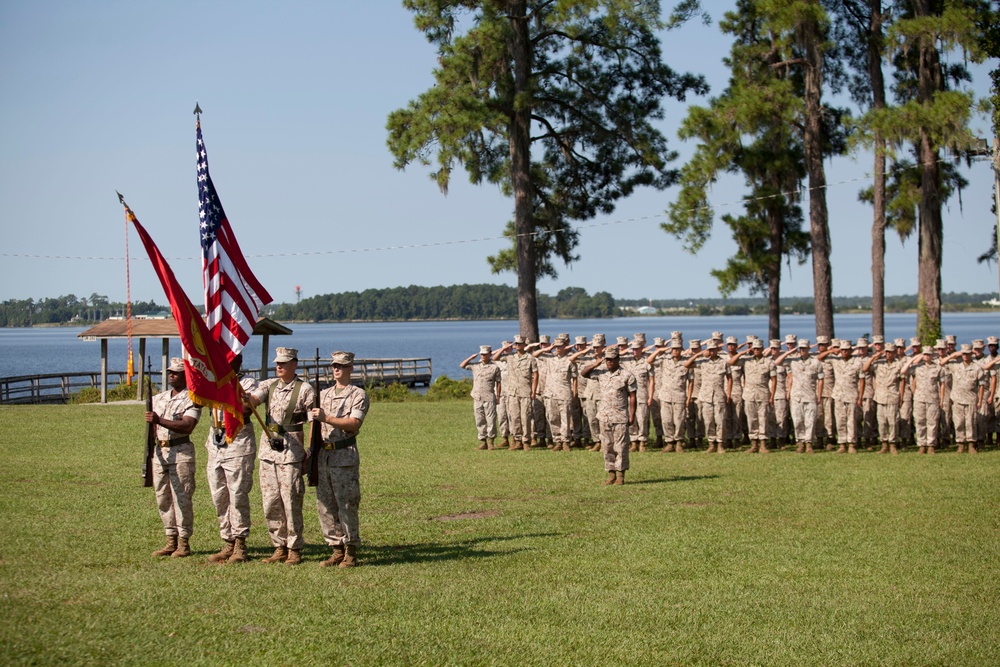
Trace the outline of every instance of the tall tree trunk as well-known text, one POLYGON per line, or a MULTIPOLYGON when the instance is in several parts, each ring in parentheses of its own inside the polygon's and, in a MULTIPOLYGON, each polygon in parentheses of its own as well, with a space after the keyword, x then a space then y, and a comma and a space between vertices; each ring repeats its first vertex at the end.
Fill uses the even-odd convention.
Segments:
POLYGON ((808 21, 802 25, 802 45, 806 60, 804 74, 805 118, 804 141, 805 157, 809 186, 809 211, 814 290, 814 303, 817 335, 834 336, 832 293, 832 274, 830 261, 831 245, 829 234, 825 171, 823 163, 823 133, 821 96, 822 90, 822 66, 823 62, 822 43, 819 27, 815 21, 808 21))
MULTIPOLYGON (((884 335, 885 271, 886 188, 886 141, 880 132, 876 131, 874 145, 875 147, 873 193, 872 257, 872 334, 884 335)), ((882 0, 870 0, 870 19, 868 39, 868 62, 870 83, 872 91, 872 107, 877 110, 885 108, 886 104, 884 80, 882 68, 882 58, 884 47, 882 28, 882 0)))
POLYGON ((530 83, 531 59, 526 0, 519 0, 510 3, 512 38, 511 44, 514 81, 514 99, 510 133, 511 175, 514 198, 515 247, 518 281, 518 309, 520 334, 533 341, 538 341, 538 329, 536 275, 537 270, 534 237, 533 196, 530 174, 530 137, 531 105, 524 99, 530 96, 530 83))
MULTIPOLYGON (((921 200, 919 208, 918 281, 918 334, 926 345, 940 335, 941 297, 941 276, 943 233, 941 206, 941 181, 938 146, 933 144, 929 135, 921 128, 918 149, 921 173, 921 200)), ((919 43, 918 64, 917 99, 921 104, 931 104, 935 93, 943 89, 943 79, 938 50, 933 39, 922 38, 919 43)), ((914 12, 917 17, 929 16, 932 12, 932 0, 913 0, 914 12)))
POLYGON ((768 218, 772 259, 768 277, 768 333, 769 339, 777 339, 781 338, 780 321, 781 308, 780 303, 780 288, 783 248, 783 232, 784 222, 780 213, 776 211, 768 211, 768 218))

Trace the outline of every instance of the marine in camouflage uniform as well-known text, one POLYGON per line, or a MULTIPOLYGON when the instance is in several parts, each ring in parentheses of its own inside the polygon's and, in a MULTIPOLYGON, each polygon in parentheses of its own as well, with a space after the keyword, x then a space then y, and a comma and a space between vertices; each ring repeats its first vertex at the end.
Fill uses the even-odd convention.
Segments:
POLYGON ((312 409, 311 418, 322 426, 323 448, 318 451, 318 482, 316 487, 317 509, 321 530, 325 543, 333 548, 332 556, 320 564, 325 567, 334 566, 345 568, 357 565, 357 549, 361 542, 359 527, 359 507, 361 498, 359 476, 359 454, 357 446, 357 436, 369 410, 369 400, 365 391, 351 383, 354 353, 338 351, 331 354, 334 384, 320 393, 320 407, 312 409))
POLYGON ((498 446, 503 449, 510 445, 510 423, 508 407, 509 394, 508 371, 507 357, 502 355, 505 349, 510 349, 512 341, 502 341, 501 346, 493 355, 493 360, 500 369, 501 392, 497 402, 497 412, 498 434, 503 440, 498 446))
POLYGON ((688 385, 691 373, 682 360, 683 345, 679 339, 673 339, 669 347, 669 355, 661 356, 667 348, 658 346, 646 360, 652 368, 650 390, 659 403, 664 437, 664 452, 683 451, 686 426, 688 395, 688 385))
POLYGON ((897 454, 899 409, 902 396, 902 363, 895 357, 896 349, 894 343, 887 343, 866 362, 863 371, 867 377, 872 377, 875 385, 874 396, 879 437, 882 446, 880 452, 897 454))
POLYGON ((501 372, 499 366, 492 361, 492 348, 488 344, 480 347, 480 362, 472 363, 477 354, 471 355, 460 363, 460 368, 471 371, 473 376, 473 385, 471 396, 473 400, 474 416, 479 442, 478 450, 493 449, 496 435, 497 404, 502 391, 501 372))
POLYGON ((987 425, 987 446, 993 440, 995 444, 1000 444, 1000 392, 997 387, 998 383, 997 361, 1000 357, 1000 338, 990 335, 987 339, 987 353, 984 358, 990 371, 990 385, 988 394, 989 408, 989 415, 987 425))
POLYGON ((156 447, 153 453, 152 475, 158 511, 164 527, 167 542, 162 549, 153 552, 153 556, 185 557, 190 555, 189 539, 194 528, 193 497, 195 489, 195 451, 190 436, 200 418, 201 409, 192 402, 187 391, 183 359, 173 357, 166 373, 169 389, 152 397, 152 410, 145 413, 145 421, 155 426, 156 447))
POLYGON ((546 392, 550 395, 547 410, 550 420, 555 450, 570 451, 572 438, 571 421, 572 400, 576 392, 577 382, 577 366, 569 359, 568 336, 559 335, 549 347, 535 353, 536 357, 555 349, 555 354, 547 358, 546 392))
MULTIPOLYGON (((775 363, 776 388, 772 414, 772 421, 769 429, 771 438, 778 444, 783 444, 789 438, 789 412, 787 374, 787 366, 775 363)), ((781 348, 781 340, 772 338, 769 342, 769 347, 765 354, 775 360, 782 355, 781 348)), ((794 342, 790 344, 789 349, 794 349, 794 342)))
MULTIPOLYGON (((747 418, 745 407, 743 367, 740 363, 735 364, 729 363, 729 370, 732 380, 730 398, 727 407, 727 413, 726 438, 728 447, 738 447, 748 435, 747 418)), ((740 356, 740 346, 736 337, 732 336, 726 338, 726 361, 729 362, 740 356)), ((748 351, 753 340, 748 340, 746 344, 748 351)))
MULTIPOLYGON (((585 419, 586 419, 593 443, 592 451, 602 451, 602 431, 599 418, 600 412, 601 391, 598 378, 606 369, 598 365, 588 378, 581 391, 581 401, 585 419)), ((604 334, 595 334, 592 338, 589 351, 578 359, 575 363, 581 368, 595 361, 603 361, 603 355, 606 348, 606 339, 604 334)), ((581 373, 580 377, 585 377, 581 373)))
POLYGON ((919 358, 912 360, 907 371, 913 394, 914 422, 916 442, 919 454, 934 454, 939 444, 940 412, 946 390, 946 380, 947 372, 938 362, 935 349, 930 346, 925 346, 919 358))
POLYGON ((984 397, 984 389, 986 373, 980 365, 973 362, 971 346, 963 343, 960 351, 945 358, 944 365, 950 374, 952 384, 950 393, 957 448, 959 453, 963 452, 967 445, 969 453, 976 453, 976 413, 984 397), (961 360, 956 363, 950 363, 960 357, 961 360))
MULTIPOLYGON (((504 386, 508 388, 508 416, 510 420, 512 442, 510 446, 511 450, 525 449, 530 450, 532 446, 532 430, 533 402, 537 392, 538 370, 536 359, 525 351, 527 342, 522 335, 515 335, 512 346, 516 353, 507 356, 507 376, 504 386)), ((511 350, 507 348, 501 352, 511 350)))
POLYGON ((832 371, 833 396, 832 394, 833 411, 836 422, 836 435, 839 446, 836 453, 845 453, 856 454, 859 430, 859 413, 861 401, 861 394, 860 390, 864 377, 862 360, 854 355, 854 349, 849 341, 841 340, 836 350, 830 349, 818 355, 817 359, 825 362, 829 356, 829 367, 832 371))
POLYGON ((835 418, 833 404, 834 381, 832 373, 831 362, 819 360, 822 353, 830 349, 831 340, 828 336, 820 335, 816 337, 817 358, 823 367, 824 377, 823 391, 817 406, 816 442, 828 450, 833 449, 833 445, 835 430, 835 418))
MULTIPOLYGON (((238 563, 247 561, 246 539, 249 535, 251 523, 249 495, 253 485, 253 475, 257 447, 254 426, 251 420, 249 407, 244 407, 244 425, 230 443, 226 443, 223 411, 216 409, 212 410, 213 424, 205 443, 208 461, 206 470, 209 489, 215 507, 224 548, 208 558, 209 562, 226 563, 238 563)), ((257 382, 251 377, 241 377, 239 381, 244 394, 250 394, 257 386, 257 382)), ((239 373, 242 365, 242 354, 237 354, 231 363, 234 372, 239 373)))
POLYGON ((603 360, 596 360, 581 370, 581 376, 595 378, 594 372, 603 362, 606 371, 596 376, 600 390, 600 410, 599 421, 602 429, 601 438, 604 466, 608 474, 605 485, 615 484, 620 485, 624 483, 625 471, 629 470, 629 426, 635 420, 637 381, 632 373, 621 368, 618 349, 613 347, 604 351, 603 360))
POLYGON ((725 452, 726 411, 732 384, 732 378, 729 372, 730 367, 727 361, 719 356, 717 342, 713 339, 708 342, 705 350, 685 361, 685 366, 701 376, 701 383, 697 396, 708 445, 706 452, 718 451, 720 454, 725 452))
POLYGON ((751 446, 748 453, 768 453, 767 443, 768 428, 777 387, 776 369, 773 359, 763 356, 763 341, 753 339, 749 349, 728 359, 730 369, 740 368, 743 388, 742 394, 748 429, 751 446))
POLYGON ((549 396, 546 388, 547 364, 549 357, 545 355, 543 346, 548 347, 551 340, 550 336, 544 334, 539 336, 539 342, 526 344, 526 350, 535 358, 538 372, 538 380, 535 395, 532 401, 532 440, 534 444, 545 444, 548 439, 551 448, 552 433, 550 429, 546 403, 549 396), (531 351, 535 348, 544 351, 540 356, 531 351))
POLYGON ((651 396, 649 389, 651 370, 644 357, 644 346, 642 341, 635 339, 628 344, 629 355, 620 357, 621 368, 630 372, 635 376, 637 383, 636 410, 635 418, 630 427, 630 451, 647 451, 647 444, 649 433, 649 415, 651 396))
MULTIPOLYGON (((788 369, 789 397, 790 410, 797 444, 796 451, 800 453, 813 453, 817 405, 821 396, 824 376, 822 364, 810 355, 810 345, 808 340, 800 338, 797 342, 798 357, 787 362, 788 369)), ((776 366, 786 362, 783 360, 791 354, 790 350, 776 360, 776 366)))
POLYGON ((263 382, 248 397, 254 405, 265 404, 269 432, 263 432, 259 441, 260 479, 264 513, 272 543, 276 549, 271 557, 261 560, 265 563, 285 562, 290 565, 301 564, 301 550, 304 544, 302 504, 304 495, 303 464, 306 458, 303 442, 303 427, 308 411, 314 403, 315 393, 314 388, 296 375, 298 361, 296 348, 277 347, 275 361, 277 377, 263 382))

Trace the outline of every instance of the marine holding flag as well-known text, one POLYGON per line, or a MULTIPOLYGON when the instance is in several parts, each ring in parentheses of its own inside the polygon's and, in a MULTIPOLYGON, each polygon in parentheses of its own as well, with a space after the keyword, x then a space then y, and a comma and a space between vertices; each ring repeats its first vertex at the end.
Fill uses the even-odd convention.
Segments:
POLYGON ((230 443, 243 426, 243 406, 235 372, 231 368, 224 349, 210 335, 204 322, 176 279, 172 270, 145 229, 119 194, 127 216, 134 226, 148 254, 170 304, 186 358, 173 360, 167 377, 171 385, 170 398, 189 398, 190 406, 158 410, 154 399, 154 417, 147 413, 146 420, 162 427, 157 430, 158 447, 154 461, 153 478, 158 504, 167 535, 167 545, 153 555, 186 556, 190 554, 187 542, 193 527, 193 510, 189 500, 194 488, 194 451, 189 436, 200 415, 200 405, 224 411, 226 441, 230 443), (186 447, 190 447, 190 460, 187 454, 186 447), (192 472, 187 478, 188 466, 192 472), (187 417, 194 417, 193 424, 187 417), (171 479, 174 472, 178 479, 171 479))
POLYGON ((301 564, 301 550, 303 546, 303 515, 302 506, 305 488, 303 474, 306 451, 304 447, 303 426, 314 403, 315 394, 312 386, 296 375, 298 361, 296 348, 277 347, 274 361, 276 378, 264 381, 246 397, 252 405, 264 404, 269 432, 262 433, 259 446, 260 469, 259 473, 264 513, 274 550, 273 555, 261 561, 267 563, 284 562, 289 565, 301 564))
MULTIPOLYGON (((256 324, 260 308, 272 300, 250 270, 223 209, 209 172, 207 157, 200 124, 200 107, 196 105, 196 141, 200 228, 199 226, 207 324, 213 338, 225 349, 227 358, 233 363, 233 370, 238 372, 242 363, 242 351, 256 324)), ((213 429, 206 443, 208 453, 207 476, 224 546, 220 551, 208 558, 210 562, 235 563, 247 561, 246 541, 250 530, 250 511, 249 494, 253 485, 253 474, 257 445, 253 425, 246 418, 246 424, 230 443, 223 441, 218 429, 220 413, 213 409, 213 429)), ((252 378, 244 378, 239 381, 245 393, 252 393, 258 386, 252 378)), ((266 474, 262 467, 262 487, 266 474)))

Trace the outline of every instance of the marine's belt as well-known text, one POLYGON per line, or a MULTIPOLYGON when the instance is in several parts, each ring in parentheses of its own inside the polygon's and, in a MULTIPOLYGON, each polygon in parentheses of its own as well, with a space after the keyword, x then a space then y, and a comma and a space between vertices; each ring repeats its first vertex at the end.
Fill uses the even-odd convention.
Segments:
POLYGON ((280 436, 288 433, 295 434, 303 434, 303 429, 302 424, 294 424, 287 428, 279 424, 271 424, 270 427, 274 432, 275 434, 280 436))
POLYGON ((324 442, 324 449, 329 450, 336 450, 345 449, 356 444, 357 440, 355 435, 342 440, 331 442, 324 442))
POLYGON ((165 448, 175 446, 191 443, 190 436, 182 436, 180 437, 173 438, 166 440, 157 440, 158 446, 165 448))

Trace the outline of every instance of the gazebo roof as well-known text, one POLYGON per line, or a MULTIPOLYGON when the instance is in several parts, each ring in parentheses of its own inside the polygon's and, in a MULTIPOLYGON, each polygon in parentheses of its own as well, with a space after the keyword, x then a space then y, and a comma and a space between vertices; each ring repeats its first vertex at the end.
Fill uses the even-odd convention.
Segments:
MULTIPOLYGON (((179 337, 177 325, 173 318, 165 319, 132 319, 132 338, 175 338, 179 337)), ((94 326, 78 334, 78 338, 91 341, 103 339, 128 338, 128 321, 123 319, 109 319, 94 326)), ((268 318, 259 318, 253 331, 254 335, 292 335, 292 330, 277 322, 268 318)))

